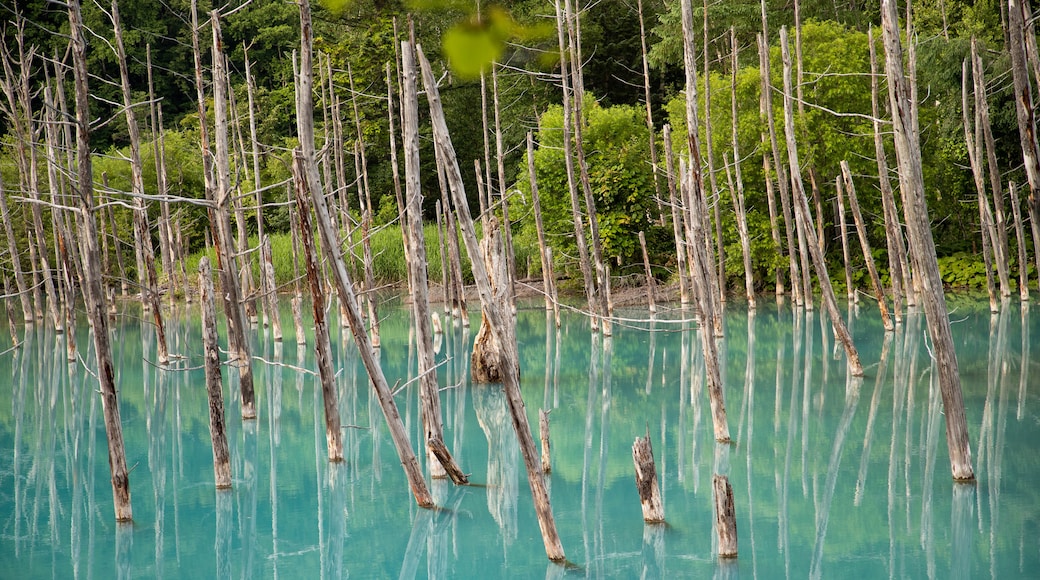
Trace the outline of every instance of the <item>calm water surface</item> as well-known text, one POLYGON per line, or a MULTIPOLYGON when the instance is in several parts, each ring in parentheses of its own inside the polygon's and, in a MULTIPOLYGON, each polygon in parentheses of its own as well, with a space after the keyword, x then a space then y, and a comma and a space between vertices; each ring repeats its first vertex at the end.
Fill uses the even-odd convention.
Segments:
MULTIPOLYGON (((869 302, 847 313, 867 376, 852 380, 822 312, 797 312, 789 306, 763 305, 751 317, 740 302, 727 306, 721 354, 732 445, 714 444, 697 330, 676 311, 658 315, 659 321, 620 324, 611 340, 597 338, 581 315, 565 312, 561 329, 550 326, 539 304, 529 304, 517 313, 524 396, 534 426, 539 408, 552 409, 553 471, 548 481, 558 526, 571 567, 547 563, 503 393, 498 387, 470 384, 467 355, 475 332, 447 325, 438 356, 446 441, 475 485, 459 488, 441 480, 431 483, 439 509, 417 509, 349 334, 332 331, 347 462, 327 462, 318 380, 312 346, 297 350, 287 307, 282 314, 288 332, 283 346, 255 333, 258 421, 242 422, 236 386, 225 367, 225 393, 234 482, 231 492, 214 491, 198 310, 183 307, 168 317, 171 351, 183 357, 166 373, 153 366, 156 340, 137 310, 127 307, 113 328, 134 513, 132 525, 114 523, 102 412, 95 381, 82 363, 67 364, 63 338, 42 330, 30 331, 22 348, 0 355, 0 442, 0 578, 227 577, 253 578, 432 577, 693 577, 1008 578, 1040 576, 1040 376, 1030 358, 1030 339, 1040 332, 1039 316, 1014 304, 992 317, 981 301, 961 300, 951 308, 978 483, 962 486, 951 482, 941 403, 928 352, 923 315, 910 312, 896 333, 885 334, 869 302), (653 440, 668 525, 644 527, 634 481, 631 444, 648 430, 653 440), (738 561, 720 564, 714 556, 711 474, 727 474, 734 488, 740 548, 738 561)), ((382 362, 414 444, 422 434, 407 309, 393 303, 384 306, 382 362)), ((93 361, 86 327, 76 332, 82 360, 93 361)), ((618 313, 632 320, 647 319, 645 309, 618 313)), ((10 348, 10 336, 2 336, 0 351, 10 348)))

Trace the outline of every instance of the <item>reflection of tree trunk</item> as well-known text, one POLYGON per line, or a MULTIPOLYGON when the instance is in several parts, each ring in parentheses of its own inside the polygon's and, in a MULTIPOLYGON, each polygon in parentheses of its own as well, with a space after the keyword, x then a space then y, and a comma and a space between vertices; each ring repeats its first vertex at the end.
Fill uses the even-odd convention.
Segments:
POLYGON ((822 578, 822 573, 824 542, 826 536, 831 509, 831 504, 834 495, 845 439, 858 405, 862 378, 853 376, 850 371, 846 380, 846 391, 845 408, 834 436, 823 497, 816 513, 816 532, 812 563, 810 567, 810 578, 822 578))
POLYGON ((503 537, 507 545, 511 544, 517 536, 518 469, 516 440, 512 435, 510 427, 510 415, 505 395, 502 389, 497 384, 473 389, 473 402, 479 424, 484 433, 488 443, 487 496, 488 509, 502 531, 503 537))

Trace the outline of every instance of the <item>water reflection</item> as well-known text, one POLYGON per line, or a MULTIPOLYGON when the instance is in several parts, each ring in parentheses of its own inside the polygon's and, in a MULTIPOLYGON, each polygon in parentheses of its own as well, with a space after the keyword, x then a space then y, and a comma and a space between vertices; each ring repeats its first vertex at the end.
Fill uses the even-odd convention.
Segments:
MULTIPOLYGON (((12 386, 0 394, 0 508, 0 555, 25 577, 102 578, 136 575, 151 577, 434 577, 513 576, 666 577, 670 575, 783 577, 1022 577, 1040 565, 1029 531, 1037 513, 1032 483, 1039 475, 1028 452, 1008 452, 1038 439, 1037 394, 1029 374, 1031 320, 1027 309, 961 314, 956 327, 968 415, 975 436, 978 486, 955 486, 944 473, 944 420, 921 313, 911 308, 894 333, 884 333, 872 312, 851 315, 868 376, 862 384, 827 366, 835 343, 820 330, 824 314, 762 304, 752 315, 731 304, 721 351, 736 445, 717 447, 712 442, 696 326, 662 316, 641 328, 616 326, 613 341, 590 334, 585 320, 566 314, 557 330, 541 308, 519 311, 524 394, 532 418, 539 406, 553 409, 552 502, 567 555, 578 568, 547 566, 530 503, 524 493, 513 429, 500 387, 468 384, 468 336, 462 326, 446 325, 438 371, 442 376, 446 436, 480 481, 486 467, 485 487, 432 486, 439 510, 414 509, 396 461, 380 461, 388 436, 350 337, 334 344, 347 462, 333 465, 324 460, 324 431, 316 382, 310 349, 284 354, 270 336, 258 337, 255 351, 268 361, 256 372, 260 422, 228 421, 236 479, 229 494, 213 491, 204 393, 197 363, 197 320, 188 309, 168 316, 171 350, 185 357, 163 372, 144 360, 155 345, 154 333, 131 313, 119 318, 118 369, 137 520, 121 530, 111 520, 111 501, 101 413, 85 328, 79 329, 84 363, 66 364, 64 339, 39 327, 25 332, 23 347, 0 357, 0 372, 12 386), (742 551, 738 563, 724 566, 712 556, 710 487, 698 485, 713 473, 726 473, 734 486, 742 551), (628 453, 634 435, 650 426, 669 525, 643 526, 628 453)), ((381 356, 394 380, 415 370, 408 356, 408 316, 388 315, 381 356)), ((416 391, 405 387, 395 397, 414 437, 419 434, 416 391)))

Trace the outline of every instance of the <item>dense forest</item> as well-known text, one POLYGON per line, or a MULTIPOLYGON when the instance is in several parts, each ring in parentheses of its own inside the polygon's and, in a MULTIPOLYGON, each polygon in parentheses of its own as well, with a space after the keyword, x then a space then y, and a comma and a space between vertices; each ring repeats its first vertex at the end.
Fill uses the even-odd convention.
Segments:
MULTIPOLYGON (((399 241, 401 237, 378 229, 397 220, 388 110, 387 63, 396 63, 395 41, 407 37, 409 25, 439 74, 444 110, 474 213, 479 209, 473 159, 483 166, 483 187, 508 194, 518 274, 539 272, 525 134, 534 132, 535 164, 548 245, 553 246, 558 276, 579 276, 563 151, 560 62, 553 3, 537 0, 484 5, 480 2, 329 0, 314 5, 315 119, 324 176, 336 185, 355 224, 367 207, 378 236, 399 241)), ((745 198, 754 286, 759 292, 772 288, 788 261, 772 237, 767 182, 777 176, 763 174, 762 65, 755 39, 766 27, 773 107, 782 110, 780 27, 797 32, 796 124, 803 174, 816 216, 820 241, 835 273, 841 272, 840 216, 835 180, 847 160, 866 220, 865 230, 886 283, 888 265, 871 107, 870 28, 880 48, 878 2, 733 2, 694 5, 694 19, 704 40, 697 54, 703 157, 719 265, 731 290, 741 287, 744 274, 738 225, 731 201, 735 169, 745 198)), ((605 258, 621 281, 643 274, 638 232, 644 232, 654 276, 672 282, 676 273, 676 248, 669 216, 663 126, 685 135, 684 76, 679 2, 605 0, 580 7, 584 155, 605 258)), ((1027 183, 1013 97, 1006 2, 926 1, 907 6, 915 50, 920 136, 927 200, 945 283, 984 288, 983 230, 962 109, 962 67, 976 42, 994 148, 988 152, 1000 209, 1010 203, 1007 182, 1027 183)), ((287 237, 291 225, 287 188, 296 143, 293 55, 300 43, 299 16, 294 2, 254 0, 213 7, 205 0, 196 7, 204 22, 212 8, 221 9, 230 105, 232 184, 243 202, 237 216, 246 233, 287 237)), ((206 197, 192 43, 192 5, 186 0, 137 0, 119 5, 132 109, 140 130, 144 194, 176 200, 167 216, 156 202, 147 204, 151 225, 170 219, 186 255, 203 250, 209 242, 206 209, 189 201, 206 197), (166 184, 159 192, 160 127, 166 184)), ((49 173, 45 130, 50 108, 42 86, 72 94, 68 14, 60 4, 19 1, 3 8, 4 90, 0 163, 13 233, 25 270, 31 271, 30 241, 52 239, 50 219, 35 234, 31 199, 62 188, 60 170, 49 173)), ((100 202, 110 213, 102 223, 106 264, 123 264, 122 277, 135 279, 130 133, 121 87, 111 5, 89 1, 82 6, 87 42, 94 177, 100 202)), ((420 157, 425 219, 435 220, 438 180, 429 125, 423 120, 420 157)), ((389 282, 404 279, 404 269, 391 264, 401 251, 377 250, 377 277, 389 282)), ((199 34, 206 95, 211 95, 210 34, 199 34)), ((1016 248, 1009 211, 1000 234, 1006 248, 1016 248)), ((852 285, 868 288, 866 269, 850 267, 852 285)), ((889 117, 882 78, 881 118, 889 117)), ((162 228, 151 228, 152 244, 158 248, 162 228)), ((674 153, 685 156, 685 139, 678 137, 674 153)), ((1009 250, 1007 260, 1016 272, 1018 253, 1009 250)), ((281 281, 292 276, 279 264, 281 281)), ((9 272, 11 255, 0 259, 9 272)), ((779 159, 787 158, 780 138, 779 159)))

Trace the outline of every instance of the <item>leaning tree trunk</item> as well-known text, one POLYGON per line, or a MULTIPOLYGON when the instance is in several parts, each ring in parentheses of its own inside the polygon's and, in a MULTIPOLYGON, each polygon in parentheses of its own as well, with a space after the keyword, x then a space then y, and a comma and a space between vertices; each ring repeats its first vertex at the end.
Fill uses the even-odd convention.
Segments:
POLYGON ((511 311, 500 308, 494 296, 490 278, 482 260, 457 160, 444 117, 438 89, 432 70, 421 49, 417 47, 417 55, 421 68, 432 120, 435 146, 448 166, 447 176, 458 213, 464 239, 471 261, 474 279, 484 308, 493 329, 503 344, 502 366, 505 370, 503 384, 510 410, 512 420, 526 468, 535 509, 548 559, 556 562, 565 561, 565 555, 558 533, 543 475, 540 459, 526 414, 519 381, 519 356, 516 345, 515 329, 511 311))
POLYGON ((410 444, 408 435, 393 398, 393 394, 379 363, 377 354, 367 333, 346 264, 338 249, 340 247, 320 182, 314 148, 313 93, 313 41, 310 9, 308 0, 299 0, 302 44, 296 102, 298 131, 305 181, 311 196, 323 249, 331 268, 338 295, 363 362, 371 380, 414 497, 419 507, 430 507, 434 505, 414 452, 410 444))
POLYGON ((796 211, 804 225, 803 230, 807 240, 804 246, 811 255, 822 294, 822 298, 832 322, 834 333, 845 349, 852 376, 863 376, 864 371, 850 333, 838 308, 837 303, 826 267, 826 263, 813 224, 813 220, 801 180, 798 150, 795 139, 794 113, 791 76, 792 68, 786 28, 780 28, 780 39, 783 58, 784 103, 785 133, 787 140, 787 149, 792 182, 792 196, 796 211))
POLYGON ((866 226, 861 213, 855 187, 847 161, 842 160, 840 164, 845 183, 851 209, 861 247, 871 281, 872 286, 885 330, 889 332, 894 331, 894 326, 887 305, 883 289, 867 235, 866 226))
POLYGON ((968 86, 971 81, 969 74, 969 62, 966 58, 962 64, 962 119, 964 126, 965 141, 973 177, 976 188, 982 239, 982 245, 988 294, 991 312, 995 313, 999 312, 999 307, 993 272, 993 260, 995 252, 994 243, 996 239, 996 234, 992 224, 988 203, 985 192, 985 181, 980 158, 983 150, 982 142, 976 139, 981 125, 981 114, 976 106, 974 117, 974 132, 972 128, 971 110, 968 98, 968 86))
POLYGON ((115 379, 106 306, 106 297, 103 290, 95 215, 93 178, 91 157, 88 73, 86 58, 86 43, 83 34, 79 0, 70 0, 68 6, 75 87, 78 180, 76 192, 79 204, 78 220, 81 248, 84 255, 83 285, 89 319, 92 325, 98 377, 106 430, 116 521, 128 521, 132 519, 131 499, 115 379))
POLYGON ((975 478, 971 462, 971 453, 957 359, 930 226, 925 196, 920 145, 913 123, 911 86, 904 74, 902 48, 895 0, 882 0, 881 9, 886 69, 899 174, 906 193, 906 211, 909 217, 907 226, 923 292, 921 297, 932 343, 946 419, 946 431, 953 479, 959 481, 971 481, 975 478))

